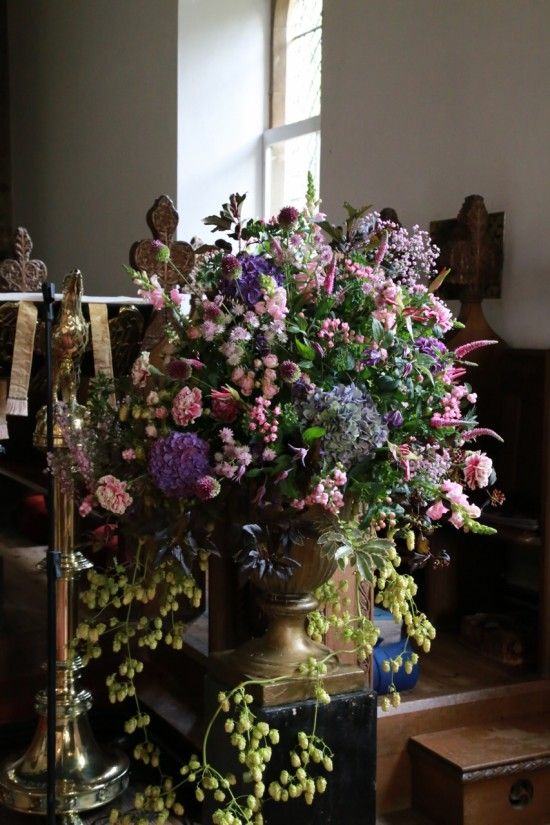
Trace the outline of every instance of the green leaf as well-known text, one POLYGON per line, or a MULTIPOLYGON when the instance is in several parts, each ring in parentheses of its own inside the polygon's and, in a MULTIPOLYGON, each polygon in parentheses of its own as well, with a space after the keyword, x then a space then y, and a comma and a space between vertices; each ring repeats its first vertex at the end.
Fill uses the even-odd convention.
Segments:
POLYGON ((372 330, 373 337, 376 342, 380 342, 382 340, 384 333, 384 328, 381 322, 376 318, 371 318, 371 322, 372 330))
POLYGON ((299 354, 305 359, 310 361, 314 359, 316 354, 314 349, 307 341, 304 343, 298 338, 296 338, 295 341, 296 348, 299 354))
POLYGON ((302 433, 302 438, 305 444, 309 444, 325 435, 326 429, 318 426, 314 426, 307 429, 302 433))

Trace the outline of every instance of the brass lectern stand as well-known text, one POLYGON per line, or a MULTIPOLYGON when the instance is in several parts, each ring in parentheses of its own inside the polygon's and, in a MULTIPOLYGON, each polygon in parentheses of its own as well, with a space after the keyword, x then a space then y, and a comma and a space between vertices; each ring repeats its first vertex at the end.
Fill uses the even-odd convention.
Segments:
MULTIPOLYGON (((75 550, 74 498, 63 486, 59 478, 53 477, 54 546, 59 559, 55 589, 56 603, 55 730, 55 811, 62 825, 79 825, 82 821, 78 813, 109 803, 124 790, 128 783, 128 758, 120 752, 100 748, 94 738, 87 715, 92 703, 90 692, 78 686, 78 675, 83 663, 70 649, 77 623, 78 601, 78 579, 81 572, 93 566, 81 553, 75 550)), ((87 342, 88 327, 81 310, 82 280, 81 273, 76 270, 65 278, 61 310, 52 335, 53 363, 53 450, 65 449, 63 427, 70 426, 74 436, 81 427, 83 410, 76 400, 80 360, 87 342)), ((36 707, 40 722, 28 751, 18 760, 4 765, 0 771, 0 802, 12 809, 31 814, 47 815, 48 738, 47 731, 48 709, 47 690, 37 694, 36 707)), ((38 413, 34 444, 43 450, 47 448, 46 407, 38 413)))

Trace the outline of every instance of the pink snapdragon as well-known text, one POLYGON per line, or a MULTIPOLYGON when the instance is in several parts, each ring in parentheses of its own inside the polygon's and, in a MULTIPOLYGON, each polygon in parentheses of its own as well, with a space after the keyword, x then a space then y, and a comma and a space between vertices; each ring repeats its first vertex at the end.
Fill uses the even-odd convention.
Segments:
POLYGON ((172 416, 175 422, 179 426, 184 427, 202 415, 202 394, 201 389, 184 386, 177 394, 174 398, 172 404, 172 416))
POLYGON ((123 515, 133 502, 133 498, 126 492, 127 482, 124 482, 112 475, 105 475, 98 480, 98 485, 95 492, 97 500, 101 507, 117 515, 123 515))
POLYGON ((185 294, 181 293, 178 287, 175 287, 170 290, 170 298, 175 305, 180 306, 185 298, 185 294))
POLYGON ((452 513, 449 521, 455 528, 459 529, 464 525, 465 515, 475 519, 481 515, 481 509, 476 505, 471 503, 464 492, 462 484, 448 480, 446 480, 441 486, 440 490, 443 495, 451 504, 452 513))
POLYGON ((435 521, 441 519, 445 513, 449 512, 449 508, 445 507, 442 501, 438 500, 432 505, 427 509, 426 514, 429 518, 435 521))
POLYGON ((150 290, 138 289, 138 295, 148 302, 152 304, 153 308, 158 311, 164 308, 165 304, 165 295, 159 283, 158 276, 154 275, 150 278, 150 283, 154 289, 150 290))
POLYGON ((493 470, 492 460, 484 453, 480 451, 470 451, 466 453, 466 458, 464 468, 464 476, 467 486, 471 489, 482 488, 487 486, 493 470))

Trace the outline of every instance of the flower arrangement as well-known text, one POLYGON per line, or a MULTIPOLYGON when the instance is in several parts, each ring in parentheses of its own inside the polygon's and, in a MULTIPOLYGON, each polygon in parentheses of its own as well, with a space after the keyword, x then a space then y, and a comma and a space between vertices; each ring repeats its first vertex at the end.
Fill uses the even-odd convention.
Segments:
MULTIPOLYGON (((407 568, 446 561, 431 552, 427 538, 443 524, 478 533, 494 532, 479 522, 482 504, 468 497, 495 481, 491 459, 474 444, 482 436, 499 436, 478 426, 474 414, 475 394, 464 378, 472 351, 493 341, 479 341, 450 352, 443 339, 458 324, 436 292, 446 274, 436 272, 437 250, 417 226, 411 232, 383 219, 369 208, 354 209, 347 203, 345 224, 334 227, 320 212, 310 182, 305 210, 286 207, 270 221, 242 219, 243 196, 233 194, 218 214, 204 220, 224 237, 203 248, 193 272, 166 290, 155 275, 131 271, 140 294, 168 315, 166 352, 156 364, 144 351, 119 387, 116 406, 110 400, 113 387, 97 379, 88 402, 88 426, 71 449, 71 461, 83 490, 80 513, 98 512, 136 533, 135 550, 108 573, 93 572, 84 598, 90 608, 135 606, 135 619, 88 620, 78 630, 86 658, 97 655, 100 636, 112 631, 114 649, 128 651, 119 671, 110 677, 109 688, 113 702, 135 694, 134 677, 141 665, 128 645, 155 647, 160 640, 181 648, 184 626, 174 619, 182 593, 196 605, 202 596, 193 576, 194 561, 204 566, 213 549, 212 514, 224 502, 248 503, 252 521, 262 521, 262 514, 290 523, 312 512, 319 532, 318 551, 333 556, 341 566, 353 565, 358 588, 363 581, 375 587, 376 600, 404 622, 408 639, 427 652, 436 631, 415 605, 416 583, 407 568), (140 614, 140 605, 156 599, 160 614, 154 619, 140 614)), ((210 790, 220 803, 214 823, 262 822, 263 774, 276 734, 254 719, 245 687, 220 697, 220 710, 237 714, 225 722, 254 790, 239 800, 231 792, 232 779, 218 775, 203 753, 183 769, 185 780, 196 782, 199 800, 210 790)), ((368 616, 351 615, 340 586, 327 583, 318 596, 335 607, 330 618, 318 611, 309 617, 311 636, 320 638, 331 625, 340 628, 361 660, 370 656, 377 635, 368 616)), ((294 772, 268 787, 275 800, 304 793, 307 802, 327 784, 323 777, 311 778, 297 753, 315 754, 314 761, 331 769, 332 753, 311 732, 291 759, 294 772)), ((247 524, 247 540, 235 557, 244 569, 262 575, 291 576, 294 567, 287 556, 258 549, 253 525, 247 524)), ((173 784, 139 799, 136 808, 157 811, 161 823, 177 805, 173 784)), ((322 687, 323 664, 308 662, 301 671, 318 679, 317 700, 329 700, 322 687)), ((154 764, 159 757, 146 739, 135 755, 154 764)), ((130 732, 147 725, 146 715, 139 713, 126 724, 130 732)), ((169 248, 154 240, 159 260, 170 261, 169 248)), ((399 704, 399 695, 393 690, 384 705, 399 704)), ((393 672, 404 662, 387 662, 393 672)), ((494 504, 498 492, 485 497, 494 504)))

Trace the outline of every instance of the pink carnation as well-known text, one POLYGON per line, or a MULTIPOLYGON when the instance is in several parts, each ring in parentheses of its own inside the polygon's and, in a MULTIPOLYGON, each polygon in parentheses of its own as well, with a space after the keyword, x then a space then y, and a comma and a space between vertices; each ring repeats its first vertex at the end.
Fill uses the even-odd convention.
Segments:
POLYGON ((467 486, 471 489, 481 488, 487 486, 493 469, 492 460, 484 453, 480 451, 467 452, 464 470, 464 475, 467 486))
POLYGON ((127 483, 118 479, 111 475, 106 475, 99 479, 95 494, 100 505, 105 509, 117 515, 123 515, 134 500, 126 491, 127 483))
POLYGON ((172 415, 174 420, 177 425, 184 427, 202 415, 202 394, 201 389, 184 386, 178 393, 173 400, 172 407, 172 415))

